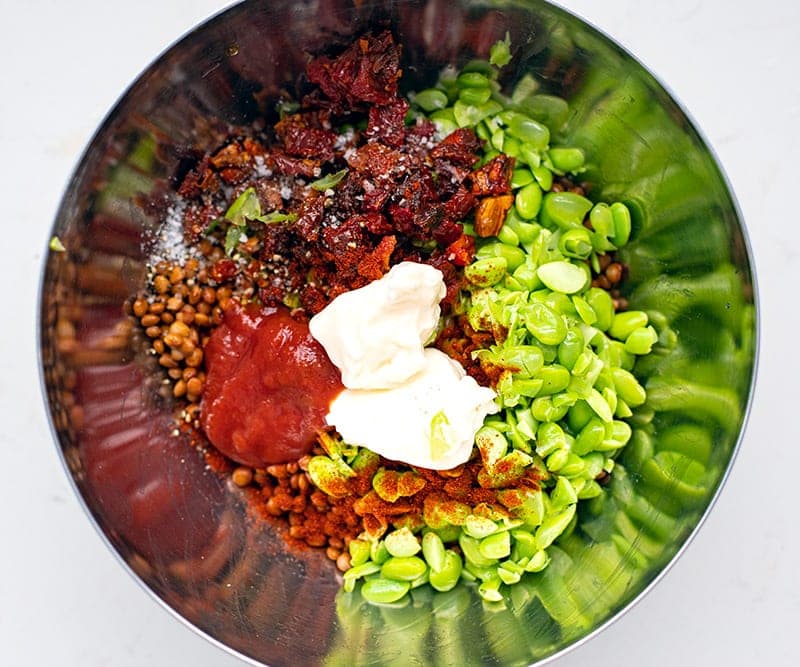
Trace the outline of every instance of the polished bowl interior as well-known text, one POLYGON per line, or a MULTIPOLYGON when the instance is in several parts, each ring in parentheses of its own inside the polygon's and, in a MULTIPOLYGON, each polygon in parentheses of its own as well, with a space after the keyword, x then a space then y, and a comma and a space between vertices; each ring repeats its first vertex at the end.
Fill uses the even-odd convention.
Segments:
POLYGON ((579 19, 544 2, 498 2, 306 0, 243 3, 215 17, 168 50, 127 91, 92 140, 68 186, 53 228, 68 250, 49 253, 41 290, 41 358, 44 386, 61 457, 93 521, 112 549, 150 592, 199 631, 239 655, 263 664, 530 664, 556 655, 614 619, 651 585, 678 554, 709 509, 732 462, 746 414, 754 373, 756 319, 751 262, 738 210, 715 159, 687 117, 660 84, 627 53, 579 19), (663 352, 639 365, 651 398, 637 418, 640 427, 622 456, 605 501, 586 505, 575 530, 552 549, 552 566, 526 578, 506 605, 485 605, 467 585, 444 595, 419 590, 409 606, 378 608, 364 604, 357 594, 340 595, 336 568, 320 553, 288 551, 277 526, 249 519, 241 493, 209 471, 183 438, 175 436, 170 402, 124 306, 146 280, 142 241, 159 227, 140 195, 166 190, 192 148, 212 149, 215 122, 249 124, 284 91, 292 92, 309 53, 377 27, 390 26, 403 44, 405 86, 429 85, 445 63, 463 64, 509 31, 516 54, 509 82, 531 72, 548 92, 566 98, 570 106, 554 142, 583 146, 591 166, 586 175, 600 198, 625 200, 634 212, 634 239, 623 255, 632 276, 626 286, 632 307, 654 312, 663 330, 676 333, 663 352))

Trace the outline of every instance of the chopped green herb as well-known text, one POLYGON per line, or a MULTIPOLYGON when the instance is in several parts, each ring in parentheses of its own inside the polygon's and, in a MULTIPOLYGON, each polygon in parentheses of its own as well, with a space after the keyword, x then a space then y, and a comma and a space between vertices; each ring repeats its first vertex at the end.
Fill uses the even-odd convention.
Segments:
POLYGON ((67 250, 58 236, 52 236, 49 243, 49 247, 51 251, 58 252, 64 252, 67 250))
POLYGON ((222 222, 221 218, 217 218, 212 220, 204 230, 202 235, 209 235, 219 227, 222 222))
POLYGON ((510 36, 507 31, 504 39, 497 42, 490 48, 490 56, 489 63, 498 67, 502 67, 509 63, 511 59, 510 43, 510 36))
POLYGON ((243 231, 242 227, 233 225, 228 228, 225 238, 224 246, 226 254, 230 256, 240 241, 243 231))
POLYGON ((247 220, 254 220, 261 216, 261 206, 257 195, 253 187, 248 187, 234 201, 225 213, 225 219, 237 226, 241 227, 245 225, 247 220))
POLYGON ((348 170, 346 168, 336 172, 325 176, 310 183, 310 187, 316 190, 323 191, 336 186, 345 176, 348 170))
POLYGON ((297 218, 297 213, 282 213, 278 211, 272 211, 274 212, 264 215, 258 216, 256 219, 266 224, 270 224, 284 222, 294 222, 297 218))

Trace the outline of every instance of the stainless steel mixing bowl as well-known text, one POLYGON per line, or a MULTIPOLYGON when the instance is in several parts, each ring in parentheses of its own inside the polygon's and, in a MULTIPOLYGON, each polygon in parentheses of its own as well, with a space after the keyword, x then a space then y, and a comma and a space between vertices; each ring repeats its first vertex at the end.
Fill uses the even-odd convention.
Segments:
POLYGON ((147 590, 197 630, 240 656, 264 664, 529 664, 558 654, 622 614, 665 570, 703 520, 728 472, 743 428, 754 376, 756 320, 751 262, 738 210, 719 168, 695 127, 661 85, 627 53, 576 17, 543 2, 450 2, 446 0, 247 2, 217 16, 172 47, 139 77, 102 124, 70 181, 53 228, 68 250, 48 256, 41 288, 41 360, 45 390, 60 454, 89 515, 104 539, 147 590), (634 240, 624 255, 632 276, 627 285, 631 306, 652 311, 664 333, 664 351, 638 366, 647 381, 649 402, 637 417, 641 427, 621 458, 605 501, 588 502, 574 531, 552 548, 552 565, 543 573, 529 576, 504 606, 486 606, 466 585, 444 595, 421 591, 406 608, 368 607, 356 594, 340 595, 335 566, 319 553, 289 551, 273 525, 249 520, 240 493, 206 469, 181 437, 174 437, 169 401, 123 307, 146 279, 141 240, 159 225, 139 195, 165 189, 189 150, 209 148, 211 120, 247 124, 283 89, 291 89, 310 51, 380 25, 390 25, 403 45, 407 86, 428 83, 445 63, 463 63, 509 31, 517 52, 511 79, 532 73, 547 91, 568 99, 569 111, 561 116, 559 138, 585 148, 592 166, 586 177, 598 185, 601 198, 625 200, 635 212, 634 240))

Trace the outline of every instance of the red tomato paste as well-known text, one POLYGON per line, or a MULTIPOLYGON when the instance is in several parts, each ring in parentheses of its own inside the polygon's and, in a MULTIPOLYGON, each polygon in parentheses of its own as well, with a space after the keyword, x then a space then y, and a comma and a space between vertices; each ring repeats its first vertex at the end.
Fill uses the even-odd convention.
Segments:
POLYGON ((201 424, 208 438, 223 454, 244 465, 259 467, 296 460, 311 451, 317 431, 323 428, 331 401, 343 390, 339 371, 330 361, 321 345, 311 336, 307 323, 292 318, 287 309, 254 305, 243 306, 235 301, 226 310, 223 323, 213 331, 204 352, 208 372, 201 408, 201 424))

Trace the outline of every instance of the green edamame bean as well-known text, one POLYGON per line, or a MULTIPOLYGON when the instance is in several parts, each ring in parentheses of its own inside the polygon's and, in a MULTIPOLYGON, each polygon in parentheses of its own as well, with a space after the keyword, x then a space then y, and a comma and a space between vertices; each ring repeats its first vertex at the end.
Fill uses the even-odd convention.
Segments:
POLYGON ((449 549, 445 551, 443 566, 437 571, 431 569, 429 576, 429 583, 436 591, 445 592, 454 588, 460 579, 463 569, 463 564, 459 555, 453 551, 449 549))
POLYGON ((567 423, 572 432, 576 433, 586 426, 594 416, 594 412, 588 404, 583 400, 578 400, 569 410, 567 416, 567 423))
POLYGON ((521 143, 519 147, 517 158, 519 162, 526 164, 529 168, 533 169, 541 165, 541 156, 539 152, 530 145, 526 143, 521 143))
POLYGON ((597 321, 597 317, 594 311, 588 303, 583 297, 574 294, 572 297, 573 304, 579 316, 584 323, 591 326, 597 321))
POLYGON ((487 579, 480 584, 478 588, 478 592, 481 598, 488 602, 500 602, 503 598, 502 594, 499 589, 502 584, 502 580, 496 575, 495 578, 487 579))
POLYGON ((460 127, 456 121, 454 112, 452 108, 446 108, 437 110, 431 113, 429 117, 431 121, 435 124, 439 133, 443 136, 447 136, 460 127))
POLYGON ((518 213, 521 217, 527 220, 533 220, 538 215, 543 199, 542 190, 538 184, 532 182, 520 189, 517 193, 515 199, 515 206, 518 213))
POLYGON ((563 448, 552 453, 546 460, 546 466, 549 471, 554 472, 558 472, 566 464, 569 457, 569 452, 563 448))
POLYGON ((544 225, 553 228, 569 229, 581 227, 585 217, 594 204, 588 199, 575 193, 565 191, 563 192, 548 192, 543 199, 541 209, 541 220, 544 225))
POLYGON ((534 177, 530 169, 523 168, 519 168, 514 170, 512 174, 511 185, 513 189, 517 189, 527 185, 534 181, 534 177))
POLYGON ((366 541, 358 539, 354 539, 349 543, 348 548, 350 558, 351 568, 362 564, 368 561, 370 557, 370 543, 366 541))
POLYGON ((614 233, 614 225, 612 212, 608 204, 600 202, 594 205, 590 212, 590 221, 595 232, 605 237, 613 237, 614 233))
POLYGON ((377 578, 365 581, 361 588, 361 595, 369 602, 375 604, 388 604, 399 601, 410 590, 410 583, 405 581, 400 581, 377 578))
POLYGON ((374 563, 381 564, 389 558, 389 554, 383 541, 384 540, 376 540, 370 543, 370 558, 374 563))
POLYGON ((586 397, 585 400, 600 418, 605 422, 611 422, 613 419, 613 412, 606 400, 598 390, 594 388, 592 388, 586 397))
POLYGON ((489 142, 493 145, 492 138, 491 130, 487 126, 485 120, 478 124, 475 129, 475 132, 478 137, 484 141, 489 142))
POLYGON ((459 99, 452 105, 453 115, 456 123, 460 128, 467 127, 472 127, 476 125, 485 117, 481 112, 478 106, 466 103, 459 99))
POLYGON ((614 413, 614 416, 621 419, 625 419, 633 416, 633 412, 628 405, 624 400, 618 398, 617 407, 614 413))
POLYGON ((562 467, 562 473, 559 477, 554 488, 550 493, 551 507, 555 509, 560 509, 577 502, 577 494, 571 483, 564 475, 565 474, 562 467))
MULTIPOLYGON (((497 235, 498 240, 503 244, 511 247, 515 247, 519 245, 519 238, 513 228, 508 225, 504 224, 501 228, 497 235)), ((513 269, 509 263, 509 270, 513 271, 513 269)))
POLYGON ((584 485, 582 489, 578 492, 577 497, 582 500, 586 500, 600 496, 603 492, 602 487, 593 479, 589 479, 584 485))
POLYGON ((489 536, 497 532, 498 528, 497 523, 488 518, 471 514, 466 519, 463 526, 464 532, 471 537, 479 540, 489 536))
POLYGON ((516 584, 520 581, 521 577, 524 572, 524 568, 511 561, 506 561, 497 567, 497 574, 503 583, 510 585, 516 584))
POLYGON ((528 117, 523 114, 515 113, 511 118, 508 124, 508 132, 522 141, 531 146, 535 150, 542 151, 546 149, 548 145, 550 137, 549 128, 528 117))
POLYGON ((530 409, 534 418, 541 422, 553 421, 554 422, 563 418, 566 414, 570 406, 568 404, 558 405, 554 404, 554 397, 550 396, 541 396, 534 399, 530 409))
POLYGON ((536 269, 523 263, 513 271, 512 276, 524 290, 531 291, 541 287, 541 283, 536 269))
POLYGON ((558 537, 565 531, 575 515, 576 505, 572 504, 562 511, 552 515, 546 516, 540 527, 536 531, 535 536, 537 547, 541 550, 546 549, 558 537))
POLYGON ((381 567, 381 576, 387 579, 399 581, 413 581, 419 577, 424 575, 427 570, 427 565, 422 559, 416 556, 402 557, 398 557, 392 556, 381 567))
POLYGON ((611 325, 614 318, 614 308, 612 300, 607 291, 593 287, 588 290, 586 296, 586 301, 592 309, 596 317, 596 321, 593 326, 602 331, 607 331, 611 325))
POLYGON ((543 165, 541 166, 532 167, 532 172, 536 181, 544 191, 550 191, 553 184, 553 173, 543 165))
POLYGON ((522 150, 522 147, 519 141, 514 137, 510 136, 506 134, 503 141, 503 148, 502 152, 511 157, 517 158, 522 150))
MULTIPOLYGON (((487 102, 491 96, 491 89, 487 87, 483 88, 477 87, 466 87, 459 90, 459 100, 469 105, 478 106, 487 102)), ((502 145, 501 147, 497 150, 502 150, 502 145)))
POLYGON ((465 278, 471 283, 479 287, 488 287, 494 285, 504 277, 508 267, 507 260, 503 257, 488 257, 483 259, 480 259, 465 267, 464 272, 465 278))
POLYGON ((541 281, 549 288, 555 292, 562 294, 573 294, 580 291, 588 284, 590 277, 586 266, 573 264, 566 261, 553 261, 539 266, 537 273, 541 281))
POLYGON ((632 429, 628 423, 620 420, 614 420, 611 424, 611 434, 609 439, 619 443, 619 446, 623 446, 628 443, 632 435, 632 429))
POLYGON ((521 248, 503 243, 499 242, 490 242, 481 247, 476 256, 480 258, 495 257, 505 259, 506 271, 511 272, 526 262, 526 254, 521 248))
POLYGON ((430 113, 436 110, 440 110, 447 107, 448 101, 447 95, 443 91, 436 89, 428 89, 418 92, 414 97, 414 102, 425 111, 430 113))
POLYGON ((585 228, 575 228, 564 231, 559 240, 559 249, 564 256, 579 259, 587 259, 591 253, 593 248, 589 231, 585 228))
POLYGON ((424 559, 430 568, 432 572, 440 572, 443 568, 445 564, 446 552, 444 543, 440 536, 434 532, 428 532, 423 536, 422 543, 422 550, 424 559))
POLYGON ((509 226, 517 235, 521 244, 527 244, 533 242, 536 238, 541 230, 541 226, 536 223, 526 222, 518 213, 515 206, 512 206, 506 218, 505 225, 509 226))
POLYGON ((611 205, 611 212, 613 217, 614 227, 614 242, 617 247, 623 247, 629 240, 632 227, 631 216, 630 211, 626 205, 620 202, 617 202, 611 205))
POLYGON ((491 82, 489 78, 484 74, 479 72, 471 71, 469 72, 462 72, 456 79, 456 84, 460 89, 469 88, 490 88, 491 82))
POLYGON ((422 547, 416 537, 406 526, 388 533, 384 539, 384 543, 387 550, 391 556, 400 557, 408 557, 413 556, 419 552, 422 547))
POLYGON ((482 568, 490 567, 496 564, 496 559, 486 557, 482 555, 479 546, 479 541, 471 537, 462 531, 459 537, 458 542, 465 560, 469 564, 482 568))
POLYGON ((558 424, 551 422, 546 422, 539 425, 536 438, 536 452, 539 456, 546 457, 555 450, 565 448, 567 443, 564 431, 558 424))
POLYGON ((558 359, 561 365, 570 370, 572 370, 578 357, 582 352, 585 346, 583 334, 580 328, 573 326, 568 329, 564 339, 558 346, 558 359))
POLYGON ((543 303, 535 302, 528 305, 523 314, 525 326, 530 333, 538 340, 546 345, 557 345, 563 341, 566 336, 567 328, 562 316, 543 303))
POLYGON ((512 558, 517 561, 523 558, 531 558, 536 552, 535 539, 532 533, 524 529, 515 529, 511 531, 513 541, 512 552, 512 558))
POLYGON ((583 476, 585 472, 586 465, 581 457, 574 453, 570 453, 565 462, 561 467, 559 473, 564 476, 569 478, 583 476))
POLYGON ((573 451, 579 455, 584 455, 597 449, 605 438, 606 434, 605 423, 597 417, 593 417, 589 421, 580 431, 576 437, 573 447, 573 451))
POLYGON ((574 172, 584 166, 585 156, 582 150, 578 148, 558 147, 554 147, 549 150, 549 156, 553 167, 562 172, 574 172))
POLYGON ((633 374, 628 371, 621 368, 613 368, 611 372, 615 388, 617 393, 628 406, 635 407, 642 405, 646 399, 646 393, 644 389, 633 374))
POLYGON ((550 558, 545 550, 542 549, 537 551, 531 556, 529 561, 525 568, 526 572, 539 572, 545 569, 550 562, 550 558))
POLYGON ((344 573, 343 578, 346 580, 355 580, 379 572, 381 567, 379 564, 371 561, 366 562, 350 568, 344 573))
POLYGON ((653 327, 649 326, 636 328, 629 334, 625 340, 624 349, 627 353, 638 355, 645 355, 650 353, 654 344, 658 341, 658 335, 653 327))
POLYGON ((539 391, 539 395, 550 395, 558 393, 566 389, 569 385, 571 378, 570 372, 562 366, 555 364, 543 367, 538 374, 538 378, 542 381, 542 385, 539 391))
POLYGON ((503 531, 488 536, 479 541, 479 549, 480 553, 484 558, 497 560, 509 556, 511 552, 511 541, 509 531, 503 531))
POLYGON ((608 330, 608 334, 614 338, 624 341, 635 329, 646 327, 648 323, 648 315, 643 311, 630 310, 618 313, 614 316, 612 323, 608 330))

